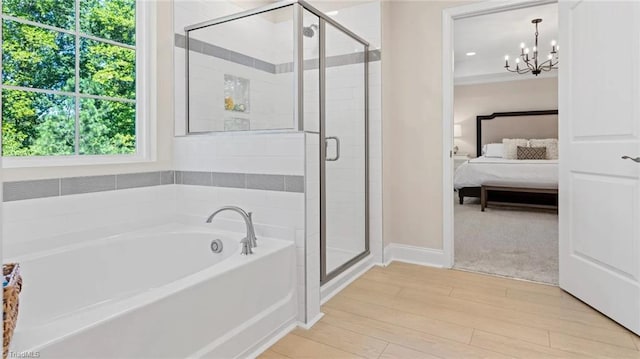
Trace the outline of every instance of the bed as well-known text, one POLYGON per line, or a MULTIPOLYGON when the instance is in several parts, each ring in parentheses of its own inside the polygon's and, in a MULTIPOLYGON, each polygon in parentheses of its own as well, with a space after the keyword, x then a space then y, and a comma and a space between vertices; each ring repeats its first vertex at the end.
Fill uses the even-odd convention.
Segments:
MULTIPOLYGON (((476 153, 478 157, 465 162, 456 169, 454 177, 454 188, 458 193, 460 205, 464 203, 464 197, 481 197, 481 186, 485 183, 503 183, 513 185, 521 184, 529 186, 538 184, 542 187, 557 186, 558 182, 558 160, 547 159, 543 160, 518 160, 484 156, 482 151, 486 144, 502 142, 502 138, 523 138, 528 139, 557 138, 557 110, 536 111, 500 112, 476 117, 476 153)), ((539 198, 530 198, 535 201, 539 198)))

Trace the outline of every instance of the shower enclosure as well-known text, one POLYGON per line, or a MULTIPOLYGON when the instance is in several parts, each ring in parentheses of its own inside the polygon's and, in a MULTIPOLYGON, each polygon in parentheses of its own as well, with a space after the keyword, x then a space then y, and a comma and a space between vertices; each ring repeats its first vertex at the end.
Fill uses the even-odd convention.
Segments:
POLYGON ((186 56, 186 134, 217 132, 258 131, 304 132, 318 143, 319 161, 307 161, 306 166, 317 166, 317 181, 307 181, 306 197, 309 202, 314 193, 319 193, 319 217, 306 220, 317 221, 320 229, 320 282, 325 283, 369 254, 368 215, 368 43, 330 17, 302 0, 276 2, 267 6, 188 26, 183 39, 186 56), (308 188, 310 183, 317 183, 319 188, 308 188))

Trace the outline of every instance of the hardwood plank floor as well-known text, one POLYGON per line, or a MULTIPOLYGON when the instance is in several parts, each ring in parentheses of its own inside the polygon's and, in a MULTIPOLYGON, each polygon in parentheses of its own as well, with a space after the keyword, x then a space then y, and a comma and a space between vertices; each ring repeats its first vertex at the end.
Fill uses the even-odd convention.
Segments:
POLYGON ((261 359, 294 358, 382 358, 386 359, 439 358, 640 358, 640 338, 557 287, 455 270, 438 269, 395 262, 385 268, 374 267, 342 291, 323 306, 324 317, 310 330, 297 329, 282 339, 261 355, 261 359))
POLYGON ((638 350, 640 351, 640 337, 636 336, 632 336, 635 338, 633 338, 635 343, 638 350))

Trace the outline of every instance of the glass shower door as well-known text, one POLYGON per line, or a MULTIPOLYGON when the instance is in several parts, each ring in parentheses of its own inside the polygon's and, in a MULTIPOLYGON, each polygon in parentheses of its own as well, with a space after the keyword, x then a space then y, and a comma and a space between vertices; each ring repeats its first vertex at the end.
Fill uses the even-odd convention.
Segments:
POLYGON ((321 246, 321 282, 326 282, 365 256, 369 253, 367 226, 367 153, 366 75, 367 71, 366 56, 367 47, 344 32, 328 23, 323 23, 324 43, 322 57, 325 64, 323 98, 324 108, 320 132, 321 154, 321 178, 324 180, 321 187, 323 224, 321 246))

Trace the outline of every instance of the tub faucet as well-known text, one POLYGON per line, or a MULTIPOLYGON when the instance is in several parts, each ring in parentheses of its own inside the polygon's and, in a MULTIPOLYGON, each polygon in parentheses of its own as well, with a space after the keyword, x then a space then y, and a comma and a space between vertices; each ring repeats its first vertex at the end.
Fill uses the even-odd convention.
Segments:
POLYGON ((237 213, 241 215, 245 223, 246 227, 246 236, 241 240, 242 246, 242 254, 245 255, 253 254, 252 248, 257 247, 257 242, 254 228, 252 218, 252 212, 248 213, 239 207, 235 206, 225 206, 218 209, 210 215, 206 221, 206 223, 211 223, 214 217, 219 213, 225 211, 232 211, 237 213))

